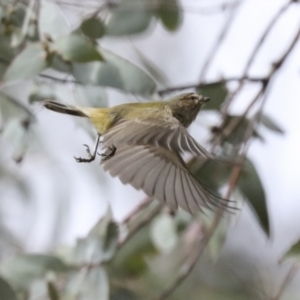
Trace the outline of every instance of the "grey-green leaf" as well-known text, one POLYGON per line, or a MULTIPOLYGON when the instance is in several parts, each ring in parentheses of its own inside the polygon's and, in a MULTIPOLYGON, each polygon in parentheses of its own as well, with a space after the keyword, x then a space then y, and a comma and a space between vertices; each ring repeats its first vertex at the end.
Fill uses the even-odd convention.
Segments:
POLYGON ((105 26, 103 22, 98 18, 93 17, 91 18, 85 19, 82 23, 80 27, 83 33, 87 36, 92 39, 98 39, 102 37, 105 33, 105 26))
POLYGON ((58 258, 54 256, 33 254, 25 254, 13 258, 7 261, 2 263, 0 267, 0 272, 2 276, 11 282, 15 286, 19 288, 27 288, 36 278, 40 278, 46 275, 46 273, 50 271, 57 272, 67 272, 73 269, 64 263, 58 258))
POLYGON ((65 17, 64 16, 58 6, 54 1, 47 1, 43 0, 45 1, 41 1, 40 15, 38 19, 39 25, 39 31, 42 39, 43 39, 45 35, 49 35, 52 39, 56 39, 61 36, 64 35, 68 34, 70 30, 65 17))
POLYGON ((50 300, 60 300, 60 297, 56 287, 53 282, 47 282, 47 287, 48 293, 50 300))
POLYGON ((134 0, 124 0, 115 7, 111 9, 111 15, 106 27, 106 31, 107 35, 118 36, 134 34, 140 33, 146 30, 150 24, 153 13, 149 8, 151 4, 149 1, 145 0, 136 1, 134 0))
POLYGON ((178 28, 181 23, 182 17, 181 12, 178 1, 176 0, 162 0, 164 1, 160 1, 158 11, 157 9, 157 14, 160 19, 161 19, 162 23, 167 30, 174 31, 178 28))
POLYGON ((254 166, 251 161, 247 159, 244 166, 243 170, 241 172, 237 185, 240 190, 245 197, 258 221, 261 227, 268 237, 270 234, 270 225, 265 192, 258 174, 254 166))
POLYGON ((267 128, 275 132, 280 134, 284 134, 284 130, 279 126, 276 123, 271 117, 265 114, 262 114, 260 117, 260 121, 262 125, 263 125, 267 128))
POLYGON ((299 240, 294 244, 293 244, 287 252, 282 256, 281 261, 285 260, 289 258, 293 258, 294 259, 298 262, 300 262, 300 240, 299 240))
POLYGON ((20 52, 12 62, 8 68, 3 78, 5 82, 13 81, 23 79, 29 78, 37 75, 44 70, 47 69, 50 64, 52 56, 46 53, 41 43, 34 43, 28 45, 24 50, 20 52))
POLYGON ((56 40, 53 44, 52 49, 58 54, 66 61, 82 63, 94 61, 103 61, 103 57, 100 53, 95 45, 87 38, 81 35, 77 34, 72 34, 68 35, 62 36, 56 40))
POLYGON ((214 83, 203 85, 197 89, 201 94, 205 96, 210 98, 209 102, 205 104, 204 109, 213 110, 219 110, 221 106, 228 94, 228 90, 225 83, 222 81, 214 83))
POLYGON ((151 95, 156 89, 156 84, 150 76, 138 67, 126 60, 118 56, 107 50, 102 49, 101 52, 105 58, 105 62, 96 62, 85 64, 74 64, 73 69, 73 76, 79 81, 85 84, 106 86, 123 90, 130 93, 145 95, 151 95))
POLYGON ((114 254, 116 250, 117 246, 118 233, 117 226, 112 220, 111 210, 108 210, 107 214, 99 220, 99 221, 92 229, 86 238, 78 240, 76 249, 77 255, 77 259, 79 263, 98 263, 110 260, 114 254))
POLYGON ((0 277, 0 300, 17 300, 17 297, 14 291, 7 281, 0 277))

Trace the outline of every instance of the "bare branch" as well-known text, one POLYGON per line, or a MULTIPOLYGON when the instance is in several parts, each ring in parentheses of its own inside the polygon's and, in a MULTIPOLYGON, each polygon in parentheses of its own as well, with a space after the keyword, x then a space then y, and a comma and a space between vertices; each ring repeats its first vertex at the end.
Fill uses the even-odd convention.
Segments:
POLYGON ((264 83, 267 79, 263 77, 251 77, 245 76, 243 77, 231 77, 218 80, 214 81, 205 82, 186 85, 185 85, 163 89, 157 92, 161 96, 162 96, 169 93, 177 91, 180 91, 188 89, 195 89, 207 86, 208 85, 225 83, 232 82, 239 82, 246 81, 256 83, 264 83))
POLYGON ((226 22, 223 27, 223 29, 220 33, 215 43, 212 48, 212 49, 209 53, 209 55, 206 60, 200 74, 200 78, 199 82, 203 81, 204 76, 217 52, 218 51, 228 32, 236 14, 236 12, 242 0, 235 0, 235 4, 229 14, 226 22))
POLYGON ((297 268, 296 264, 293 264, 289 271, 285 277, 277 293, 271 300, 280 300, 280 299, 286 290, 288 286, 294 277, 297 272, 298 272, 298 268, 297 268))

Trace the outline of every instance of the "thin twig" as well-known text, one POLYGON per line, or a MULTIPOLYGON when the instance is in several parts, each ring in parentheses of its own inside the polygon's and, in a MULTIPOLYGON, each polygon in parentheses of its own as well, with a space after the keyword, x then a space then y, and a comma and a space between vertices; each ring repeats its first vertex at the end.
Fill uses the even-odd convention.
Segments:
POLYGON ((279 300, 282 296, 286 290, 288 286, 291 282, 298 270, 298 269, 296 265, 297 264, 293 264, 292 266, 285 277, 277 293, 271 300, 279 300))
MULTIPOLYGON (((290 0, 275 14, 266 28, 262 35, 257 42, 247 62, 242 75, 241 77, 245 77, 249 76, 248 73, 259 51, 262 47, 266 39, 270 33, 281 17, 291 5, 295 2, 294 0, 290 0)), ((242 89, 244 86, 245 82, 241 81, 239 85, 234 92, 231 93, 227 98, 224 103, 222 107, 222 111, 224 115, 226 115, 228 107, 232 101, 236 96, 242 89)))
POLYGON ((220 46, 224 40, 230 28, 236 14, 236 12, 242 0, 236 0, 234 4, 235 4, 232 8, 225 23, 223 27, 223 29, 220 33, 207 58, 204 64, 200 74, 200 78, 199 82, 203 81, 204 76, 210 65, 212 61, 220 47, 220 46))
MULTIPOLYGON (((191 272, 195 266, 199 258, 203 252, 210 239, 218 226, 221 219, 224 213, 225 208, 220 206, 216 212, 215 217, 212 223, 205 233, 202 239, 199 243, 198 247, 195 247, 194 251, 191 253, 190 257, 182 267, 178 275, 172 284, 166 289, 161 293, 157 300, 164 300, 168 298, 185 279, 191 272)), ((249 122, 248 126, 245 132, 244 139, 242 145, 244 145, 242 152, 238 158, 237 163, 238 161, 239 165, 235 166, 232 171, 229 180, 229 185, 228 190, 224 198, 228 199, 236 185, 242 169, 242 165, 245 159, 250 144, 249 142, 254 130, 256 122, 258 121, 258 117, 254 116, 251 122, 249 122)), ((291 43, 283 55, 273 66, 268 77, 268 79, 262 87, 258 94, 250 104, 252 105, 259 99, 261 94, 265 93, 269 85, 272 78, 279 70, 291 52, 294 48, 300 36, 300 27, 291 43)), ((288 276, 286 284, 283 284, 283 292, 285 287, 290 280, 290 276, 288 276)), ((267 101, 265 97, 264 102, 267 101)), ((280 298, 275 298, 277 300, 280 298)))
POLYGON ((161 96, 172 92, 185 90, 190 89, 196 89, 204 87, 208 85, 221 84, 221 83, 238 82, 246 81, 256 83, 262 83, 267 79, 263 77, 247 77, 249 76, 238 77, 234 77, 222 78, 222 79, 214 81, 210 81, 185 85, 172 87, 164 89, 158 91, 158 94, 161 96))
POLYGON ((39 77, 50 79, 58 82, 65 83, 81 84, 83 84, 78 81, 71 79, 55 77, 55 76, 44 74, 39 74, 39 77))

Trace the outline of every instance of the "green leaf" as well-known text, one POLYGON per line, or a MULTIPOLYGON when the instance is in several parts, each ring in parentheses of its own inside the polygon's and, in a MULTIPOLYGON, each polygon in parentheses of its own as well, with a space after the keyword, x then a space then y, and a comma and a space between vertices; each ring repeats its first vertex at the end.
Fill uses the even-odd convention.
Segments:
POLYGON ((140 276, 148 270, 148 266, 145 258, 149 255, 157 253, 157 251, 152 242, 150 236, 150 224, 144 227, 134 234, 130 240, 125 243, 109 263, 109 270, 111 274, 115 277, 119 279, 126 279, 135 277, 140 276))
POLYGON ((95 60, 103 61, 103 57, 100 53, 95 45, 88 39, 83 36, 76 34, 72 34, 68 35, 62 36, 55 41, 52 46, 54 51, 62 57, 66 61, 82 63, 86 62, 97 61, 95 60))
POLYGON ((12 62, 8 68, 3 78, 5 82, 13 81, 23 79, 29 78, 37 75, 41 72, 49 67, 52 56, 48 55, 43 47, 41 43, 32 43, 27 46, 24 50, 20 52, 12 62))
POLYGON ((117 226, 112 220, 111 210, 108 210, 107 214, 102 218, 99 221, 92 229, 86 238, 78 240, 76 250, 79 263, 85 263, 89 264, 94 263, 98 263, 110 260, 113 256, 116 250, 117 246, 118 233, 117 226))
POLYGON ((224 244, 226 240, 228 230, 229 220, 224 218, 222 219, 221 219, 219 224, 209 241, 208 244, 209 255, 212 261, 215 262, 217 261, 223 248, 224 244))
POLYGON ((153 242, 153 243, 158 250, 163 253, 168 253, 172 251, 176 245, 178 240, 178 237, 176 228, 176 224, 174 223, 174 219, 169 215, 165 214, 161 214, 163 215, 160 215, 152 222, 150 231, 150 235, 153 242))
POLYGON ((7 125, 4 130, 3 135, 4 138, 9 141, 13 149, 13 153, 12 158, 17 162, 21 162, 24 156, 27 149, 29 140, 28 131, 29 121, 27 120, 21 121, 17 119, 12 119, 7 125))
POLYGON ((106 94, 104 88, 97 86, 87 86, 79 85, 75 87, 74 88, 74 96, 77 104, 82 106, 99 107, 107 107, 108 105, 106 94))
POLYGON ((53 57, 51 64, 51 68, 52 68, 60 72, 66 73, 69 74, 72 72, 72 64, 69 62, 63 60, 62 57, 57 54, 54 54, 53 57))
POLYGON ((176 0, 161 0, 159 3, 159 7, 157 10, 157 16, 161 19, 162 23, 167 30, 174 31, 178 28, 181 23, 182 18, 178 1, 176 0))
POLYGON ((24 105, 24 107, 20 102, 20 105, 18 105, 19 101, 18 100, 7 95, 1 92, 0 93, 0 125, 1 129, 3 129, 7 123, 13 119, 25 120, 28 119, 34 119, 34 117, 30 110, 24 105))
POLYGON ((29 102, 30 103, 47 100, 56 100, 55 89, 54 91, 53 84, 40 84, 38 85, 32 86, 31 92, 30 92, 28 100, 29 102))
POLYGON ((228 90, 226 86, 225 82, 221 81, 219 82, 210 84, 202 85, 201 86, 201 87, 197 89, 198 92, 202 94, 202 95, 210 98, 210 101, 206 104, 205 105, 203 109, 212 110, 219 110, 222 104, 227 96, 229 91, 228 90))
POLYGON ((110 300, 138 300, 137 295, 133 293, 133 292, 126 288, 120 287, 115 287, 111 292, 110 296, 110 300))
POLYGON ((267 128, 275 132, 280 134, 284 134, 284 130, 276 124, 276 123, 271 117, 264 114, 263 113, 260 117, 260 121, 262 125, 263 125, 267 128))
POLYGON ((116 36, 128 35, 133 34, 141 33, 147 29, 151 21, 153 14, 149 9, 151 2, 147 0, 142 0, 138 1, 132 0, 124 0, 119 3, 115 7, 111 9, 111 15, 109 20, 106 26, 106 31, 107 35, 116 36))
POLYGON ((298 241, 290 247, 290 249, 282 256, 281 261, 291 258, 292 258, 298 262, 300 261, 300 240, 298 241))
POLYGON ((7 64, 11 61, 14 56, 14 52, 15 52, 13 48, 11 47, 10 43, 10 39, 9 35, 0 34, 0 56, 1 60, 3 60, 8 63, 7 64))
POLYGON ((128 92, 146 95, 153 94, 156 88, 156 84, 150 76, 143 71, 143 70, 124 59, 107 50, 103 50, 103 54, 106 60, 117 68, 119 72, 124 86, 124 90, 128 92))
POLYGON ((89 272, 77 272, 71 279, 67 286, 67 290, 66 295, 63 299, 70 299, 99 300, 109 300, 109 284, 106 272, 104 268, 100 266, 101 267, 94 267, 87 271, 89 272))
MULTIPOLYGON (((227 115, 223 125, 223 130, 224 134, 227 133, 226 136, 222 141, 222 143, 226 142, 234 146, 237 146, 244 142, 246 130, 248 130, 249 126, 252 126, 250 125, 250 121, 249 119, 239 115, 227 115), (234 129, 230 131, 230 133, 228 136, 229 127, 230 129, 233 123, 238 125, 234 127, 234 129)), ((222 135, 220 132, 221 129, 218 127, 213 127, 212 130, 217 135, 214 135, 211 141, 212 142, 214 143, 214 139, 218 138, 220 133, 222 135)), ((253 137, 263 140, 262 136, 260 134, 257 130, 253 129, 253 137)), ((235 148, 231 151, 235 151, 239 148, 237 147, 233 147, 235 148)), ((233 152, 231 155, 234 156, 233 152)))
POLYGON ((17 300, 17 297, 14 291, 7 281, 0 277, 0 300, 17 300))
POLYGON ((54 256, 34 254, 25 254, 23 255, 17 256, 7 261, 2 263, 0 267, 0 272, 2 276, 8 280, 16 287, 22 289, 27 288, 35 279, 43 277, 50 271, 57 272, 57 273, 66 272, 73 270, 74 268, 65 264, 58 258, 54 256))
POLYGON ((97 267, 99 268, 94 268, 90 270, 82 287, 79 294, 81 297, 79 296, 80 299, 91 300, 99 299, 104 300, 109 300, 109 284, 107 276, 105 271, 103 267, 97 267))
POLYGON ((38 17, 39 27, 39 31, 42 38, 43 40, 45 35, 49 35, 52 39, 56 39, 61 36, 68 34, 70 30, 66 19, 62 13, 62 12, 56 3, 52 1, 41 1, 41 5, 39 19, 38 17))
POLYGON ((50 300, 60 300, 60 297, 58 292, 54 284, 55 283, 50 282, 47 282, 48 295, 49 295, 50 300))
POLYGON ((123 90, 127 92, 144 95, 152 94, 156 89, 156 85, 152 78, 142 70, 128 61, 118 56, 107 50, 102 49, 101 52, 105 58, 105 62, 96 62, 85 64, 74 64, 73 71, 74 77, 83 84, 92 85, 106 86, 123 90))
POLYGON ((247 159, 244 166, 243 170, 242 170, 238 181, 237 186, 245 197, 258 221, 261 227, 268 237, 270 235, 270 228, 268 212, 265 193, 261 181, 257 172, 254 166, 251 161, 247 159))
POLYGON ((143 53, 136 48, 134 48, 134 49, 139 60, 144 68, 151 76, 153 78, 159 83, 164 86, 167 86, 168 84, 168 80, 166 76, 162 70, 145 56, 143 53))
POLYGON ((205 163, 201 157, 195 157, 190 161, 188 165, 189 169, 192 173, 197 179, 197 180, 214 193, 218 194, 218 189, 225 183, 226 183, 228 179, 231 172, 232 167, 226 164, 221 163, 216 160, 206 160, 205 163))
POLYGON ((88 37, 92 39, 98 39, 102 37, 105 33, 105 27, 104 23, 100 19, 93 17, 91 18, 86 19, 82 22, 80 27, 83 33, 88 37))

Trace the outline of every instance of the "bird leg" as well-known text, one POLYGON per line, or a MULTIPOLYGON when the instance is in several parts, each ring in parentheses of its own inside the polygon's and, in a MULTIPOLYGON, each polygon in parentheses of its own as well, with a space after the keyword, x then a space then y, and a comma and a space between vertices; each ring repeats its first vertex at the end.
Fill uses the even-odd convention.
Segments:
POLYGON ((97 149, 100 142, 100 138, 101 136, 99 133, 97 136, 95 147, 93 153, 91 153, 89 146, 85 144, 84 145, 86 148, 86 152, 87 152, 89 157, 88 158, 74 157, 76 161, 80 163, 85 162, 85 163, 94 161, 97 153, 97 149))
POLYGON ((109 159, 115 155, 117 149, 116 147, 112 145, 113 146, 108 147, 109 152, 110 151, 109 153, 105 152, 106 153, 98 154, 102 157, 101 161, 105 161, 109 159))

